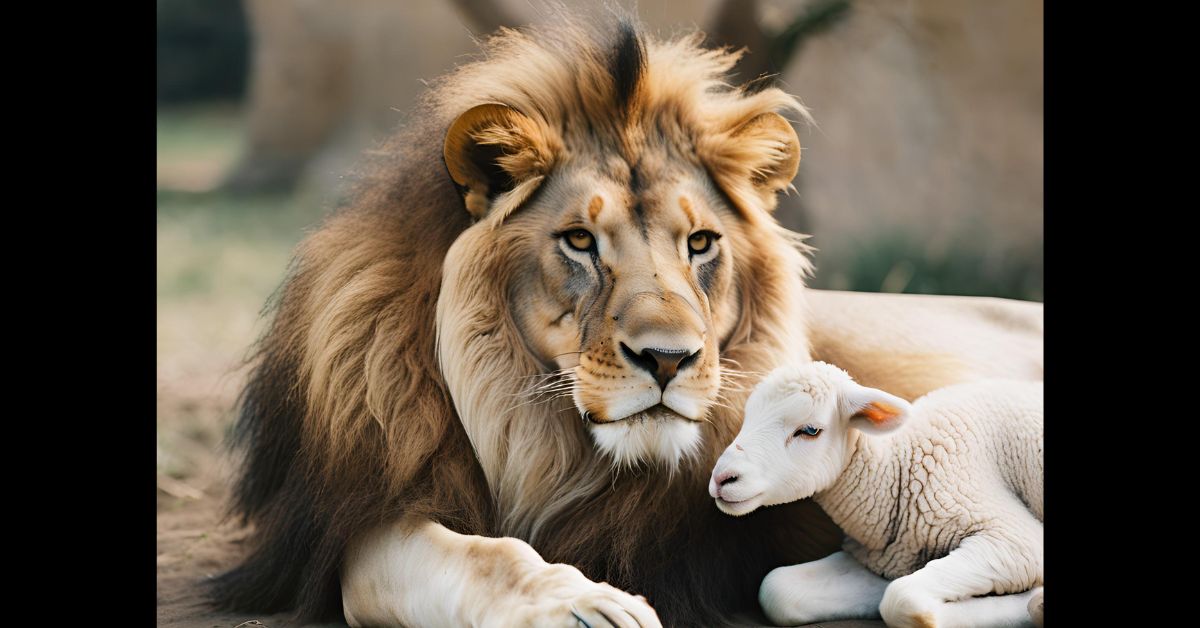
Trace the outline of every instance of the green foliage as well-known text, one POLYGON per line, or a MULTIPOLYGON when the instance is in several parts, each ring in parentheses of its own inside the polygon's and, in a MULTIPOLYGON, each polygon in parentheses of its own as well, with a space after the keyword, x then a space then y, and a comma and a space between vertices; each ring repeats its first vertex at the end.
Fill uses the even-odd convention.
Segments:
POLYGON ((157 0, 157 99, 159 103, 197 101, 239 98, 244 93, 249 61, 249 37, 241 0, 157 0))
POLYGON ((244 129, 240 107, 230 103, 184 106, 159 107, 156 117, 156 130, 158 159, 193 159, 199 156, 227 161, 231 160, 241 142, 244 129))
POLYGON ((973 296, 988 296, 1037 301, 1043 300, 1043 259, 1040 242, 1024 250, 993 254, 984 253, 984 247, 971 246, 973 242, 984 235, 983 230, 975 230, 956 239, 942 251, 934 251, 925 243, 910 235, 895 233, 882 234, 875 238, 848 247, 837 257, 828 260, 818 251, 816 258, 818 269, 811 284, 815 287, 874 292, 892 292, 973 296))

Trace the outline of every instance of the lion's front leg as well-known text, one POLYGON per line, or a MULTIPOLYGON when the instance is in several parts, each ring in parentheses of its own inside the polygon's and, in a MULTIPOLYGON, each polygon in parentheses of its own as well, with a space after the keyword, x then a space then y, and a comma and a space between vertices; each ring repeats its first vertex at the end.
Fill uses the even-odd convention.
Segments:
POLYGON ((433 626, 508 626, 512 625, 617 627, 626 628, 661 626, 655 612, 642 597, 626 593, 604 583, 591 582, 572 566, 546 563, 531 546, 514 538, 494 538, 457 534, 436 523, 408 519, 361 536, 350 545, 342 571, 342 592, 345 617, 350 626, 380 625, 433 626))

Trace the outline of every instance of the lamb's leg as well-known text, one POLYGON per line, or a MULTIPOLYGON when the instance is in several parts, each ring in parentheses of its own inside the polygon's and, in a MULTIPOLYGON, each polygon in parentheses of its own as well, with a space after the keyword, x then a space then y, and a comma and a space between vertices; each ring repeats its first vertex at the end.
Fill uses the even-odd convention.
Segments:
POLYGON ((874 619, 880 617, 879 605, 889 581, 869 571, 843 550, 816 561, 775 569, 768 574, 760 586, 759 601, 766 615, 774 623, 780 625, 794 625, 845 619, 874 619))
POLYGON ((1037 628, 1043 628, 1044 624, 1043 611, 1043 588, 1039 587, 1034 590, 1032 598, 1029 603, 1028 608, 1031 617, 1034 624, 1037 628))
MULTIPOLYGON (((1033 626, 1028 609, 1029 598, 1020 596, 967 599, 993 593, 1022 592, 1041 584, 1042 571, 1040 527, 1035 535, 1029 530, 1008 530, 979 534, 966 538, 959 547, 942 558, 931 561, 923 568, 907 576, 894 580, 886 589, 879 611, 889 627, 949 628, 953 626, 1033 626), (947 602, 957 602, 952 608, 947 602)), ((1023 528, 1018 522, 1014 527, 1023 528)))
POLYGON ((1030 605, 1037 592, 1041 592, 1040 588, 1020 593, 969 598, 945 604, 938 613, 938 626, 987 626, 993 628, 1028 628, 1039 624, 1031 618, 1030 605))

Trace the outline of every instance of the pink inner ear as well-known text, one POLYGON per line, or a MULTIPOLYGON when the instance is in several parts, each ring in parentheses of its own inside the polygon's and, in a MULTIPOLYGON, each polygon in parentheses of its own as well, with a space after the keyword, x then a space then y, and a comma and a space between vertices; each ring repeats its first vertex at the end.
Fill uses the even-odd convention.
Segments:
POLYGON ((866 418, 874 424, 881 424, 899 416, 902 411, 888 404, 878 401, 872 401, 865 407, 857 412, 855 416, 861 416, 866 418))

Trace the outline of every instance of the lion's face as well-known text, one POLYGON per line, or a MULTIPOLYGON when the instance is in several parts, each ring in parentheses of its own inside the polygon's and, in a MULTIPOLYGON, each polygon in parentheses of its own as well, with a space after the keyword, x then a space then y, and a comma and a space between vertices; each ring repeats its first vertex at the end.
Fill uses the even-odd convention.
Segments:
MULTIPOLYGON (((699 447, 702 423, 719 400, 722 378, 720 351, 749 309, 786 298, 776 286, 749 298, 746 293, 758 280, 740 280, 738 275, 762 274, 750 260, 781 260, 781 243, 768 212, 795 173, 799 159, 799 142, 789 123, 772 109, 795 105, 783 92, 708 94, 702 101, 680 104, 696 95, 671 85, 667 68, 678 64, 652 55, 640 88, 632 90, 627 112, 605 100, 547 116, 541 104, 527 103, 526 113, 501 103, 480 104, 462 113, 448 128, 443 152, 446 166, 476 223, 447 254, 447 283, 442 292, 455 300, 439 302, 439 330, 457 330, 439 340, 444 370, 473 442, 496 449, 496 456, 484 452, 485 471, 500 478, 506 453, 492 442, 512 443, 512 428, 481 400, 485 396, 458 369, 484 375, 476 364, 502 370, 517 357, 495 334, 520 335, 520 348, 542 369, 541 387, 523 391, 525 404, 543 396, 569 395, 597 447, 618 465, 654 460, 672 467, 699 447), (503 300, 491 297, 467 316, 461 306, 492 291, 503 291, 503 300), (488 328, 509 315, 512 325, 488 328)), ((533 439, 540 429, 525 421, 521 438, 533 439)), ((496 373, 495 377, 538 377, 522 372, 496 373)))
MULTIPOLYGON (((720 343, 730 332, 738 314, 738 301, 733 295, 733 242, 740 234, 728 224, 739 220, 699 169, 661 162, 656 167, 643 160, 633 172, 622 160, 612 159, 602 166, 588 163, 558 174, 504 227, 519 235, 529 258, 510 290, 510 304, 527 345, 547 368, 561 368, 577 409, 588 422, 595 443, 616 462, 629 463, 648 458, 673 463, 697 446, 700 432, 698 426, 717 399, 721 384, 720 343)), ((559 389, 565 392, 567 384, 559 380, 559 389)))

